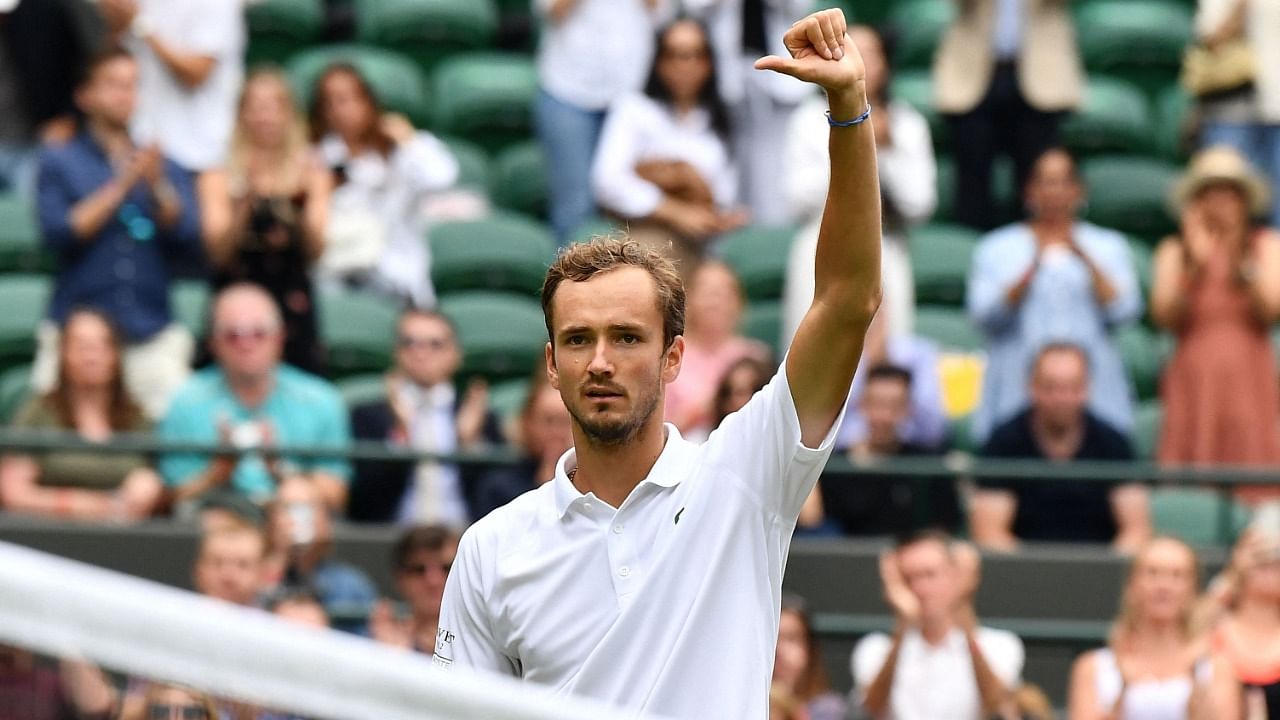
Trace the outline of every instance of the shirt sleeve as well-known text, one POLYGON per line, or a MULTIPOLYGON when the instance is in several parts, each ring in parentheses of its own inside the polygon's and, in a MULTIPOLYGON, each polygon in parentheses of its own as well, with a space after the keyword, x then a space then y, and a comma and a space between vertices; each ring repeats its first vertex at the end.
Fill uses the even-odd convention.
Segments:
POLYGON ((889 116, 881 121, 890 122, 893 135, 892 146, 877 149, 879 176, 886 199, 903 219, 912 224, 926 221, 933 213, 937 205, 936 164, 927 122, 910 106, 894 105, 889 116))
MULTIPOLYGON (((202 435, 196 425, 197 418, 208 418, 208 412, 201 412, 181 398, 176 398, 156 429, 159 440, 170 442, 197 442, 211 439, 202 435)), ((196 454, 184 453, 168 453, 160 456, 158 463, 158 469, 166 485, 170 487, 179 487, 192 481, 208 464, 208 458, 196 454)))
MULTIPOLYGON (((520 675, 518 663, 505 653, 493 631, 492 620, 487 600, 491 595, 485 585, 481 550, 478 546, 476 526, 466 531, 460 541, 456 557, 448 576, 442 600, 434 658, 436 666, 447 669, 459 666, 516 677, 520 675)), ((483 559, 493 563, 493 556, 483 559)))
POLYGON ((1005 295, 1008 289, 1008 270, 1005 266, 1007 260, 1000 256, 1001 245, 993 242, 996 238, 988 237, 981 242, 974 255, 967 283, 966 304, 968 313, 973 322, 990 334, 998 334, 1009 329, 1016 315, 1016 310, 1007 304, 1005 295))
POLYGON ((643 126, 649 114, 636 104, 623 99, 607 114, 592 169, 592 186, 597 202, 603 207, 630 219, 645 218, 652 214, 662 202, 662 192, 657 186, 639 177, 634 170, 640 160, 642 135, 645 131, 643 126))
POLYGON ((767 514, 789 523, 794 523, 805 500, 815 485, 834 446, 843 409, 817 448, 809 448, 802 443, 800 422, 788 381, 785 358, 774 378, 740 410, 729 415, 707 441, 704 447, 706 461, 728 472, 767 514))
MULTIPOLYGON (((327 397, 317 409, 320 421, 316 439, 318 445, 328 447, 345 448, 351 445, 350 419, 340 398, 334 390, 331 397, 327 397)), ((350 461, 345 458, 328 458, 320 457, 315 460, 312 466, 313 471, 320 471, 336 477, 349 485, 352 473, 350 461)))
POLYGON ((245 43, 244 3, 239 0, 222 0, 219 2, 201 3, 199 22, 194 22, 183 28, 182 47, 177 49, 214 57, 219 63, 241 51, 245 43))
POLYGON ((419 132, 412 140, 397 149, 392 160, 397 176, 405 179, 411 186, 415 193, 425 193, 436 192, 447 189, 456 183, 460 171, 457 159, 444 143, 429 133, 419 132))
POLYGON ((866 636, 858 642, 851 658, 851 670, 854 683, 854 691, 857 702, 861 704, 869 687, 878 675, 886 662, 892 644, 889 637, 881 633, 875 633, 866 636))
POLYGON ((978 642, 988 666, 1005 687, 1009 689, 1015 688, 1020 684, 1025 658, 1024 646, 1016 635, 1003 631, 983 629, 980 634, 978 642))
POLYGON ((60 252, 73 246, 77 240, 70 224, 70 211, 76 201, 72 194, 65 177, 63 167, 53 152, 47 148, 39 154, 37 170, 37 214, 44 246, 56 252, 60 252))

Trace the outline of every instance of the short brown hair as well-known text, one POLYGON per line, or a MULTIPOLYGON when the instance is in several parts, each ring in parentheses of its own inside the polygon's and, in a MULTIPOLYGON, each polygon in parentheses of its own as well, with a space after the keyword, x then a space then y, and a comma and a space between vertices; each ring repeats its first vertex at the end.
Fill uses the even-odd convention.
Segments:
POLYGON ((541 303, 549 339, 554 344, 552 301, 559 285, 564 281, 583 282, 600 273, 627 266, 642 268, 653 278, 657 290, 659 310, 663 318, 664 348, 669 347, 676 336, 683 334, 685 319, 685 291, 681 277, 670 259, 624 235, 595 236, 588 242, 571 245, 561 250, 547 272, 541 292, 541 303))
POLYGON ((440 525, 420 525, 411 528, 403 533, 393 546, 391 556, 394 571, 398 571, 406 566, 413 554, 421 550, 436 552, 441 551, 447 546, 456 546, 460 540, 458 534, 450 528, 440 525))

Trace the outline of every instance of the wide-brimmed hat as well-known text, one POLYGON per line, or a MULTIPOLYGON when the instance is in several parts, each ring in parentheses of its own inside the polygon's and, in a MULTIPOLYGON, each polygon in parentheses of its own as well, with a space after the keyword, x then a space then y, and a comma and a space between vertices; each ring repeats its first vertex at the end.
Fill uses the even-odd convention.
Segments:
POLYGON ((1218 183, 1230 183, 1239 187, 1245 196, 1252 216, 1263 215, 1270 207, 1270 189, 1267 183, 1238 151, 1228 146, 1220 145, 1202 150, 1194 155, 1187 170, 1174 185, 1171 194, 1171 204, 1176 214, 1180 214, 1186 203, 1206 187, 1218 183))

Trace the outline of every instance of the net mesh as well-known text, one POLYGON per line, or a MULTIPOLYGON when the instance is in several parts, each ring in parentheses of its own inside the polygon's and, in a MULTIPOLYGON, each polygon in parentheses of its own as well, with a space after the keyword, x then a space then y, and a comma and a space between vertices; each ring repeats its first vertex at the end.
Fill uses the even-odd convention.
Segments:
POLYGON ((115 679, 123 698, 142 685, 176 684, 218 699, 221 717, 236 717, 226 707, 272 708, 251 718, 311 718, 331 720, 421 720, 483 718, 490 720, 610 720, 634 716, 588 701, 556 696, 506 678, 437 670, 426 656, 382 646, 365 639, 341 633, 291 625, 271 615, 7 543, 0 543, 0 720, 59 718, 66 713, 40 704, 67 705, 76 693, 91 694, 92 684, 70 682, 99 667, 107 671, 98 675, 115 679))

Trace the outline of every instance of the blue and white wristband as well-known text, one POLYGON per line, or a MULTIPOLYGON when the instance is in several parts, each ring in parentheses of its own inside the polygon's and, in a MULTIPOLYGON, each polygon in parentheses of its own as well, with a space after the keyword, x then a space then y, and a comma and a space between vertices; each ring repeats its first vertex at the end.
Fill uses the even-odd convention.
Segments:
POLYGON ((825 113, 830 127, 839 128, 845 128, 859 125, 868 120, 872 112, 872 106, 868 104, 866 110, 860 115, 852 120, 844 121, 835 120, 831 115, 830 110, 825 113))

